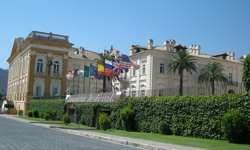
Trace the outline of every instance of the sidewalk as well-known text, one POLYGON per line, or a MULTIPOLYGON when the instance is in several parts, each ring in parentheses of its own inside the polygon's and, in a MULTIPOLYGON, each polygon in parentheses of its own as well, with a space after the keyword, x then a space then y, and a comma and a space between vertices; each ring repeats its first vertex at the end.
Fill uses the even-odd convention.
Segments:
MULTIPOLYGON (((144 149, 155 150, 204 150, 204 149, 188 147, 186 146, 182 146, 171 144, 157 142, 144 140, 139 139, 131 138, 124 137, 111 135, 107 134, 98 133, 85 130, 74 130, 66 129, 54 128, 52 129, 57 130, 62 132, 66 132, 72 134, 83 136, 95 139, 97 139, 109 142, 125 145, 128 145, 144 149)), ((14 115, 6 115, 0 114, 0 117, 3 117, 27 123, 29 123, 32 121, 26 121, 28 120, 20 119, 12 116, 16 116, 14 115)), ((34 125, 32 122, 32 125, 42 126, 43 127, 50 128, 51 125, 49 124, 39 124, 35 123, 34 125)))

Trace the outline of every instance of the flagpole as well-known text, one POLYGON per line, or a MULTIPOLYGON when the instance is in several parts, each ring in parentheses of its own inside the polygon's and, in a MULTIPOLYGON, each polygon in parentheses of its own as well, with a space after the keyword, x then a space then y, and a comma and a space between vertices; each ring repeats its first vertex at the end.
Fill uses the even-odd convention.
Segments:
MULTIPOLYGON (((84 90, 85 90, 84 84, 85 85, 85 77, 83 73, 83 94, 84 94, 84 90)), ((84 66, 83 69, 85 72, 84 67, 85 67, 85 64, 86 62, 84 62, 84 66)), ((83 72, 84 73, 84 72, 83 72)))
POLYGON ((98 68, 98 62, 96 65, 96 94, 97 92, 97 75, 98 77, 97 73, 97 68, 98 70, 97 66, 98 68))
MULTIPOLYGON (((78 75, 78 87, 77 94, 79 94, 79 88, 80 90, 79 85, 79 73, 78 75)), ((79 68, 77 74, 80 70, 80 68, 79 68)))

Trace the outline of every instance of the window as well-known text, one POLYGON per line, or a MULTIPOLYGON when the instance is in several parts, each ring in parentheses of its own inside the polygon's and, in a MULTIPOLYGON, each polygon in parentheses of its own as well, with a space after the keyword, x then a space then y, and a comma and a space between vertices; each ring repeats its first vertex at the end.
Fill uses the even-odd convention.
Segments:
POLYGON ((55 94, 58 94, 58 88, 57 87, 53 87, 53 95, 51 96, 55 96, 55 94))
POLYGON ((142 66, 142 74, 145 74, 145 69, 146 65, 144 63, 142 66))
POLYGON ((160 73, 164 73, 164 64, 162 63, 160 63, 160 73))
POLYGON ((228 80, 231 84, 232 80, 232 73, 229 73, 229 78, 228 80))
POLYGON ((141 90, 141 96, 145 96, 145 90, 141 90))
POLYGON ((163 89, 159 90, 159 96, 163 96, 163 90, 161 90, 163 89))
POLYGON ((133 69, 132 74, 134 77, 136 75, 136 71, 137 70, 133 69))
POLYGON ((53 65, 53 73, 59 74, 59 62, 57 61, 55 61, 53 65))
POLYGON ((37 67, 36 71, 39 72, 43 72, 43 60, 41 59, 40 58, 37 62, 37 67))
POLYGON ((132 91, 132 97, 135 97, 136 95, 136 91, 132 91))
POLYGON ((126 96, 126 91, 125 92, 124 90, 123 95, 126 96))
POLYGON ((41 95, 41 86, 36 86, 36 95, 34 96, 40 97, 41 95))

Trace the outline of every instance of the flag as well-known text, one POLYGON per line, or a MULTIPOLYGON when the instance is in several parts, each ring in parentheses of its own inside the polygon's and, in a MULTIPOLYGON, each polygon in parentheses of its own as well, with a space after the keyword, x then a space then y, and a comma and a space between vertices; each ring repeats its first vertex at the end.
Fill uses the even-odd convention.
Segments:
POLYGON ((79 69, 75 69, 74 74, 74 76, 78 76, 78 74, 77 73, 79 69))
POLYGON ((104 66, 101 62, 97 62, 97 74, 104 74, 104 66))
POLYGON ((89 77, 90 67, 84 65, 84 77, 89 77))
POLYGON ((138 70, 140 67, 137 63, 133 61, 129 58, 130 60, 131 65, 131 69, 133 69, 138 70))
POLYGON ((80 68, 77 73, 79 77, 85 76, 84 75, 84 70, 80 70, 80 68))
POLYGON ((90 65, 90 77, 94 78, 95 76, 96 78, 97 72, 97 67, 91 64, 90 65))
POLYGON ((129 68, 127 69, 131 68, 131 65, 129 57, 126 55, 122 54, 122 57, 121 68, 129 68))
POLYGON ((120 61, 116 59, 113 58, 112 61, 113 70, 112 68, 113 72, 114 75, 119 75, 120 73, 120 61))
POLYGON ((107 76, 111 76, 113 71, 112 70, 112 62, 108 60, 105 59, 104 70, 104 75, 107 76))
POLYGON ((70 70, 68 72, 69 75, 73 75, 74 77, 74 71, 70 70))
POLYGON ((96 78, 100 80, 101 78, 103 81, 104 77, 102 74, 97 74, 96 78))

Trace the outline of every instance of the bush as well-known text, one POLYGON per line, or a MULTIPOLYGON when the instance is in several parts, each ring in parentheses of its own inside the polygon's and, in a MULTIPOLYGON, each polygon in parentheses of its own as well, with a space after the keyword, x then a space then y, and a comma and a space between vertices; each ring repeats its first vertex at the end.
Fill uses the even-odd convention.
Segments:
POLYGON ((38 118, 39 118, 39 114, 37 109, 35 108, 33 108, 32 111, 33 117, 38 118))
POLYGON ((5 104, 4 107, 7 108, 14 108, 14 105, 12 104, 5 104))
POLYGON ((126 131, 131 131, 131 126, 134 119, 134 113, 130 108, 127 107, 123 108, 120 112, 120 117, 122 122, 123 128, 125 128, 126 131))
POLYGON ((247 138, 248 133, 248 129, 245 122, 243 117, 239 112, 238 110, 231 110, 222 117, 222 130, 224 134, 225 138, 229 140, 229 142, 236 143, 244 143, 248 142, 248 136, 247 138))
POLYGON ((23 114, 23 110, 18 110, 18 116, 22 116, 23 114))
POLYGON ((67 114, 65 114, 62 116, 62 120, 66 126, 67 125, 70 124, 71 120, 70 121, 70 116, 67 114))
POLYGON ((106 113, 102 112, 99 117, 98 120, 100 127, 100 129, 106 131, 108 129, 110 129, 110 121, 111 123, 110 118, 106 113))
POLYGON ((28 117, 33 117, 33 112, 34 111, 30 110, 28 112, 28 117))
POLYGON ((44 119, 47 121, 51 119, 50 113, 49 115, 47 112, 44 116, 44 119))
POLYGON ((45 114, 49 114, 50 115, 50 119, 55 120, 56 120, 56 111, 52 108, 50 108, 46 110, 45 114))
POLYGON ((166 122, 167 121, 161 121, 159 124, 159 132, 160 134, 164 134, 165 135, 170 134, 170 129, 166 122))

